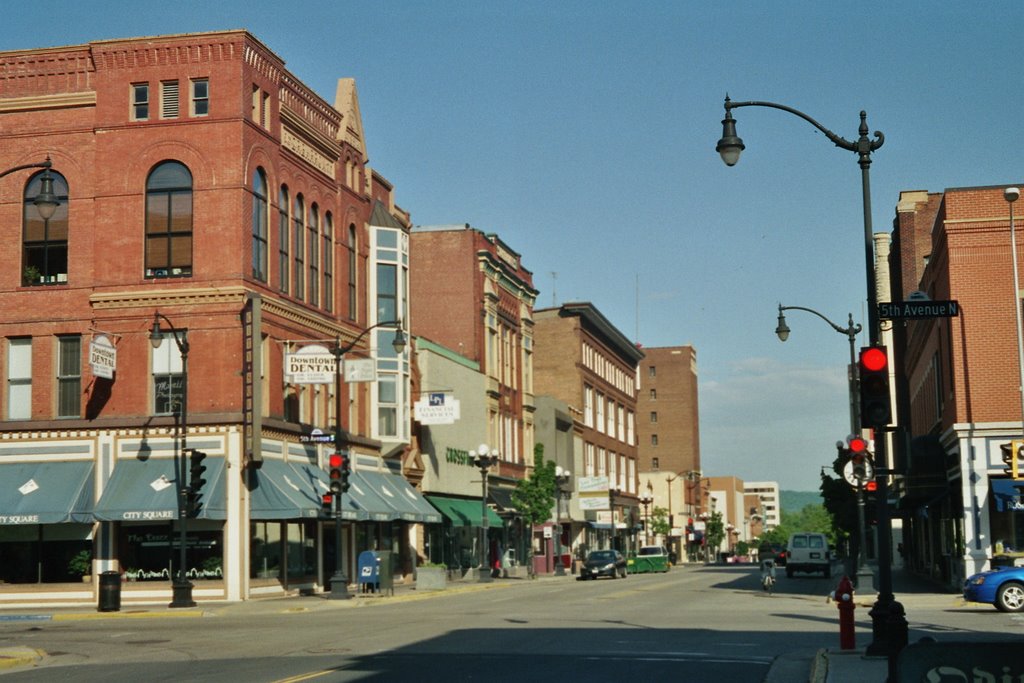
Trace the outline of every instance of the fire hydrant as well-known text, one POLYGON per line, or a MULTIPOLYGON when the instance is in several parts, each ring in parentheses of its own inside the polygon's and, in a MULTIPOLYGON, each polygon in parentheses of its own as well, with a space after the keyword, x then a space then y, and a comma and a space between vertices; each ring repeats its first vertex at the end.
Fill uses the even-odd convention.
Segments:
POLYGON ((839 621, 840 629, 840 648, 844 650, 855 649, 854 613, 855 607, 852 584, 848 576, 843 576, 831 597, 836 602, 840 617, 839 621))

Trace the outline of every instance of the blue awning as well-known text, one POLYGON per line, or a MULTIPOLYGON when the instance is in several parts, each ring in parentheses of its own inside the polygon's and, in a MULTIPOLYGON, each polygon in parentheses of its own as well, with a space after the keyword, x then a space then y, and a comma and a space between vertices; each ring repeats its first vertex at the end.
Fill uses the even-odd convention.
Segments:
MULTIPOLYGON (((294 476, 283 479, 292 495, 300 500, 302 504, 315 506, 318 511, 322 509, 322 496, 329 491, 329 481, 327 473, 322 469, 309 462, 289 462, 288 465, 294 476)), ((342 495, 342 520, 365 520, 370 517, 363 506, 359 505, 351 492, 342 495)))
POLYGON ((367 491, 372 495, 367 496, 367 502, 380 500, 388 509, 392 519, 399 519, 409 522, 419 522, 438 523, 442 520, 440 513, 424 499, 422 495, 414 489, 404 477, 388 473, 361 470, 353 473, 353 488, 358 484, 360 490, 367 491))
POLYGON ((280 460, 265 458, 261 467, 250 471, 248 475, 247 486, 249 493, 250 516, 251 520, 284 520, 319 517, 321 509, 321 499, 316 490, 315 482, 300 474, 288 464, 280 460))
POLYGON ((1011 479, 990 479, 991 490, 995 498, 996 510, 1003 512, 1024 512, 1024 481, 1019 481, 1011 479))
POLYGON ((70 523, 91 523, 93 503, 93 461, 13 462, 0 464, 0 525, 70 523))
MULTIPOLYGON (((177 492, 178 488, 177 459, 172 457, 150 457, 145 459, 133 458, 120 458, 94 510, 95 519, 101 521, 171 521, 178 518, 177 492)), ((201 494, 201 506, 196 517, 203 519, 223 520, 227 519, 225 498, 224 457, 209 456, 203 463, 206 467, 204 475, 206 483, 201 494)))

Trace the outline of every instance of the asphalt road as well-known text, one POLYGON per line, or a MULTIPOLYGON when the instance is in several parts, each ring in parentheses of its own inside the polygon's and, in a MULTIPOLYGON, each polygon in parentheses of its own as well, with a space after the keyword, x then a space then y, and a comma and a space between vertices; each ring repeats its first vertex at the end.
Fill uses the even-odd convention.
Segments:
MULTIPOLYGON (((427 594, 404 590, 394 597, 361 598, 343 602, 310 597, 203 606, 187 614, 159 608, 148 611, 127 610, 103 619, 94 613, 64 614, 61 620, 19 621, 0 619, 0 645, 32 648, 46 653, 35 667, 0 671, 4 681, 238 681, 249 683, 304 681, 671 681, 761 683, 776 656, 790 651, 838 646, 838 610, 825 600, 836 579, 780 576, 774 595, 761 592, 755 566, 674 567, 668 574, 635 575, 623 580, 576 581, 572 577, 498 581, 427 594)), ((922 635, 990 640, 994 636, 1020 638, 1024 627, 1018 616, 1000 614, 990 607, 957 605, 956 595, 922 594, 906 601, 913 640, 922 635)), ((859 646, 871 639, 867 608, 856 612, 859 646)))

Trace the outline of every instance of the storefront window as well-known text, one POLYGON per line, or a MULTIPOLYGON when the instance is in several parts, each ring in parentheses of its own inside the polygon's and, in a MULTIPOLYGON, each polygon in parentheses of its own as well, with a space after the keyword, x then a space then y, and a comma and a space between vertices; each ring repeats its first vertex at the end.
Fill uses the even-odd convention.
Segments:
POLYGON ((268 579, 273 578, 280 578, 282 561, 281 552, 281 524, 276 522, 252 523, 250 555, 251 559, 250 578, 268 579))
MULTIPOLYGON (((76 569, 81 565, 71 561, 82 552, 91 559, 92 542, 91 537, 92 526, 87 524, 48 524, 44 525, 14 525, 0 526, 0 583, 18 584, 31 583, 54 583, 80 581, 83 574, 76 569)), ((88 560, 84 566, 88 568, 92 564, 88 560)))
MULTIPOLYGON (((171 524, 158 524, 154 525, 122 523, 119 535, 119 561, 125 572, 125 578, 130 581, 167 581, 175 576, 180 553, 179 548, 180 535, 178 526, 175 522, 171 524)), ((222 569, 223 534, 221 522, 205 520, 189 520, 186 543, 186 572, 190 580, 219 580, 223 578, 222 569)))

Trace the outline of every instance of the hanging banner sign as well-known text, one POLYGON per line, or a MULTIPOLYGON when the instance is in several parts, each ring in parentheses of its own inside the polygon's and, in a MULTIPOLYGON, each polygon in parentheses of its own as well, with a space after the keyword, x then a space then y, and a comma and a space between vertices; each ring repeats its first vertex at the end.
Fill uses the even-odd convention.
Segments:
POLYGON ((295 384, 329 384, 335 381, 335 358, 333 353, 324 346, 313 344, 306 346, 295 352, 285 354, 284 358, 285 382, 295 384))
POLYGON ((608 476, 583 476, 577 478, 577 495, 580 510, 610 510, 610 485, 608 476))
POLYGON ((376 371, 374 359, 352 359, 343 361, 343 370, 346 383, 368 382, 372 382, 376 380, 376 371))
POLYGON ((116 348, 104 334, 96 337, 90 342, 89 349, 91 371, 94 376, 108 379, 112 379, 116 370, 116 348))

